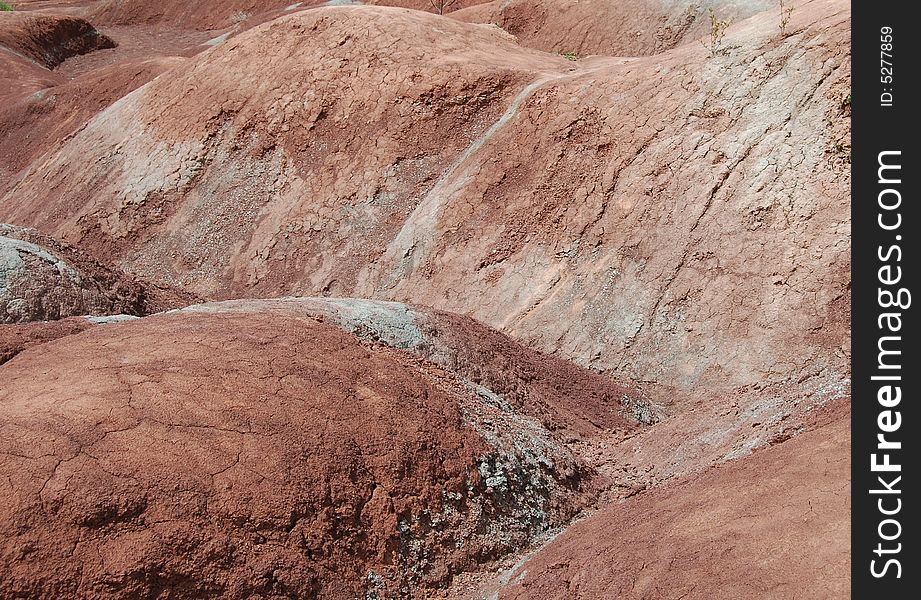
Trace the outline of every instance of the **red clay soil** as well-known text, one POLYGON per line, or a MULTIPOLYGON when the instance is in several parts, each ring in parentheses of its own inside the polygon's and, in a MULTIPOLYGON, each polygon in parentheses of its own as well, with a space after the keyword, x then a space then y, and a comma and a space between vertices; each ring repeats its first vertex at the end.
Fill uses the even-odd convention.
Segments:
POLYGON ((133 277, 109 268, 79 250, 59 242, 34 230, 4 224, 0 224, 0 323, 10 323, 59 319, 75 315, 148 314, 185 305, 195 300, 190 294, 150 285, 144 285, 133 277))
POLYGON ((17 0, 14 2, 6 2, 12 5, 15 11, 32 11, 51 12, 61 14, 73 14, 76 16, 84 16, 87 7, 95 4, 99 0, 17 0))
MULTIPOLYGON (((474 23, 494 23, 516 36, 522 45, 549 52, 574 53, 578 58, 589 55, 644 56, 662 52, 683 43, 692 42, 710 33, 709 13, 702 4, 694 2, 664 2, 660 0, 604 0, 587 2, 578 0, 495 0, 451 13, 451 18, 474 23)), ((709 2, 718 18, 737 22, 760 12, 776 8, 776 1, 756 0, 742 3, 727 1, 709 2)))
POLYGON ((122 63, 140 63, 144 61, 191 57, 208 49, 207 41, 213 37, 212 33, 181 30, 167 27, 127 26, 108 26, 100 29, 119 44, 116 48, 98 51, 72 58, 64 62, 57 70, 65 76, 72 78, 97 70, 103 71, 107 67, 113 67, 122 63))
POLYGON ((415 11, 369 7, 322 8, 300 11, 242 33, 105 110, 26 176, 0 201, 0 218, 30 224, 121 263, 136 274, 213 298, 285 295, 341 295, 417 302, 473 317, 534 346, 603 369, 688 390, 728 391, 761 381, 783 382, 821 371, 831 382, 845 379, 848 332, 837 312, 847 303, 849 274, 849 184, 838 154, 849 76, 847 2, 817 0, 796 7, 789 37, 778 40, 773 14, 760 14, 729 29, 725 52, 714 56, 695 42, 652 57, 572 62, 521 47, 496 27, 469 24, 415 11), (526 84, 550 78, 528 94, 526 84), (795 139, 817 140, 805 149, 795 139))
POLYGON ((510 338, 468 317, 437 311, 420 310, 422 328, 431 344, 425 355, 467 380, 487 388, 500 395, 517 410, 536 418, 550 431, 562 430, 581 438, 603 434, 617 437, 635 429, 636 422, 651 424, 658 416, 646 394, 630 385, 580 367, 569 361, 524 347, 510 338))
MULTIPOLYGON (((402 9, 228 0, 189 2, 22 0, 23 13, 0 21, 0 219, 46 232, 1 226, 0 297, 21 321, 95 312, 144 314, 208 299, 300 295, 365 297, 434 307, 344 299, 241 300, 92 329, 84 318, 0 326, 0 597, 14 596, 432 597, 459 572, 495 567, 590 504, 602 508, 482 592, 512 598, 657 598, 838 597, 846 593, 849 265, 850 11, 845 0, 797 1, 788 36, 780 37, 774 2, 712 2, 719 17, 734 16, 722 47, 712 52, 697 42, 710 27, 703 8, 690 2, 537 0, 456 3, 449 18, 402 9), (418 341, 385 348, 379 324, 358 318, 346 327, 335 311, 387 304, 418 341), (92 35, 58 39, 54 24, 89 21, 120 46, 72 56, 92 35)), ((429 10, 426 0, 404 0, 410 7, 429 10)))
MULTIPOLYGON (((123 62, 94 70, 80 77, 54 85, 7 103, 0 104, 0 176, 0 194, 13 185, 17 174, 28 166, 41 155, 53 149, 58 143, 78 130, 102 109, 166 70, 182 62, 179 58, 156 58, 123 62)), ((71 60, 65 66, 70 67, 71 60)))
POLYGON ((90 327, 92 323, 81 317, 72 317, 55 321, 49 321, 15 324, 0 324, 0 364, 3 364, 30 346, 39 345, 53 340, 80 332, 90 327))
MULTIPOLYGON (((164 25, 200 31, 225 29, 234 26, 248 27, 293 11, 331 4, 325 0, 212 0, 206 3, 181 0, 161 0, 154 2, 147 0, 103 0, 91 7, 89 13, 93 22, 103 26, 116 25, 164 25)), ((429 0, 374 0, 370 2, 357 1, 353 3, 400 7, 429 12, 436 12, 429 0)), ((445 9, 445 14, 480 3, 485 0, 455 0, 445 9)))
MULTIPOLYGON (((191 213, 180 209, 177 213, 196 220, 196 229, 216 224, 223 230, 218 238, 202 239, 192 257, 184 245, 167 251, 145 250, 141 253, 158 264, 175 265, 177 273, 196 268, 173 282, 181 285, 209 271, 209 295, 225 288, 224 278, 239 266, 232 258, 251 235, 260 207, 270 198, 285 198, 296 212, 307 209, 301 227, 309 226, 310 238, 300 235, 290 240, 297 256, 278 264, 291 274, 308 272, 305 262, 335 241, 315 229, 320 221, 309 220, 317 208, 301 201, 312 193, 278 179, 281 188, 274 188, 262 160, 271 160, 273 170, 282 165, 270 157, 289 152, 298 156, 298 171, 327 154, 322 148, 335 142, 336 155, 355 168, 354 174, 401 164, 402 178, 384 193, 381 220, 357 221, 354 226, 391 237, 422 191, 431 184, 430 163, 445 165, 458 149, 444 147, 444 141, 459 132, 469 139, 486 129, 513 93, 512 84, 529 78, 546 60, 532 58, 497 30, 471 26, 416 11, 349 7, 303 11, 252 30, 197 57, 174 77, 162 77, 141 91, 147 104, 147 90, 171 109, 153 118, 145 107, 139 119, 158 133, 198 132, 209 137, 229 119, 250 124, 226 131, 247 151, 228 155, 228 160, 244 159, 238 166, 220 169, 220 177, 250 182, 228 194, 217 190, 202 196, 203 203, 191 213), (342 77, 344 61, 359 60, 367 77, 381 68, 407 69, 401 64, 406 56, 413 56, 410 71, 422 60, 434 71, 405 92, 405 104, 379 103, 380 91, 342 77), (372 112, 362 109, 363 119, 373 119, 371 129, 412 118, 414 128, 376 153, 362 147, 368 137, 358 134, 343 135, 343 127, 352 120, 358 97, 339 101, 356 93, 372 112), (329 82, 339 91, 329 91, 329 98, 300 101, 283 109, 283 99, 255 100, 255 96, 281 91, 265 73, 282 73, 292 92, 314 94, 329 82), (395 52, 385 46, 420 32, 451 49, 447 54, 426 56, 409 47, 395 52), (329 55, 315 63, 292 58, 319 52, 329 55), (356 37, 348 31, 371 25, 375 33, 356 37), (433 21, 457 34, 449 37, 430 28, 433 21), (219 81, 206 74, 221 63, 219 81), (293 127, 285 123, 287 114, 298 123, 293 127), (207 100, 194 90, 207 88, 207 100), (257 63, 239 56, 261 57, 257 63), (211 108, 200 110, 204 100, 211 108)), ((150 173, 127 185, 136 189, 137 197, 123 206, 139 219, 129 224, 119 217, 112 221, 119 233, 97 231, 81 242, 86 227, 74 224, 66 238, 103 255, 116 257, 149 239, 159 246, 161 225, 179 209, 170 190, 201 178, 219 176, 217 169, 205 172, 194 141, 184 167, 159 174, 150 173)), ((96 216, 77 217, 92 203, 75 180, 66 186, 71 202, 49 206, 51 220, 72 216, 90 226, 96 216)), ((122 107, 138 104, 134 96, 101 113, 82 131, 122 131, 122 107)), ((136 167, 143 171, 160 162, 159 153, 123 148, 128 158, 114 170, 136 167)), ((316 172, 317 191, 331 186, 351 169, 345 165, 344 170, 316 172)), ((14 189, 3 203, 3 213, 33 199, 14 189)), ((106 205, 114 196, 98 187, 94 195, 106 205)), ((177 151, 170 144, 160 150, 174 160, 177 151)), ((402 85, 402 75, 387 84, 394 92, 402 85)), ((239 275, 245 280, 258 275, 245 268, 239 275)), ((104 160, 85 167, 91 171, 108 162, 104 160)), ((565 66, 563 59, 550 59, 550 64, 565 66)), ((272 273, 276 291, 280 273, 272 273)), ((367 252, 355 258, 366 264, 367 252)))
POLYGON ((405 350, 448 371, 465 386, 487 392, 511 412, 534 420, 543 428, 558 435, 562 442, 599 437, 622 439, 625 435, 636 435, 660 414, 649 398, 662 393, 654 388, 652 394, 621 381, 578 366, 572 362, 528 348, 501 333, 470 318, 422 307, 363 299, 314 297, 310 298, 249 299, 208 303, 186 308, 194 312, 260 314, 268 312, 309 316, 337 326, 367 342, 405 350))
POLYGON ((847 597, 849 590, 850 435, 847 403, 841 415, 827 424, 743 460, 730 462, 678 483, 669 484, 605 509, 573 526, 504 578, 499 596, 502 600, 531 600, 540 598, 593 599, 605 598, 640 599, 736 600, 741 598, 810 599, 835 599, 847 597))
POLYGON ((0 104, 5 105, 44 88, 50 87, 64 81, 64 77, 23 56, 14 53, 0 45, 0 70, 3 74, 2 85, 0 85, 0 104))
MULTIPOLYGON (((498 463, 497 451, 466 423, 461 408, 471 397, 442 370, 398 350, 362 345, 355 337, 313 319, 277 312, 262 314, 213 314, 177 312, 115 325, 102 326, 26 349, 0 367, 0 572, 0 596, 134 598, 166 593, 179 597, 280 598, 394 596, 447 583, 451 574, 494 558, 529 541, 527 525, 518 514, 519 531, 502 530, 504 517, 536 499, 495 495, 507 482, 489 469, 498 463)), ((561 519, 566 517, 565 497, 543 498, 561 519)))
MULTIPOLYGON (((80 19, 58 15, 51 16, 16 11, 12 12, 0 12, 0 74, 0 106, 4 107, 34 92, 63 82, 66 78, 49 70, 67 56, 107 45, 104 37, 89 35, 95 30, 86 22, 80 19)), ((10 171, 0 162, 0 175, 5 175, 10 171)))
MULTIPOLYGON (((273 12, 295 4, 297 0, 213 0, 206 2, 190 2, 186 0, 160 0, 153 2, 146 0, 104 0, 93 7, 91 12, 93 22, 103 26, 108 25, 168 24, 179 28, 203 31, 228 28, 251 17, 267 12, 273 12)), ((307 5, 320 3, 307 1, 307 5)))
MULTIPOLYGON (((433 5, 431 0, 373 0, 361 3, 370 5, 387 6, 406 8, 437 14, 437 10, 433 5)), ((447 0, 444 5, 444 16, 460 10, 486 2, 488 0, 447 0)))
POLYGON ((115 42, 99 32, 87 21, 73 16, 43 14, 19 11, 0 12, 0 47, 26 57, 52 70, 69 57, 92 52, 96 50, 115 47, 115 42))
POLYGON ((760 449, 782 443, 815 426, 817 416, 849 402, 851 390, 848 382, 830 383, 820 376, 797 384, 764 385, 753 388, 744 387, 727 394, 706 395, 703 391, 696 400, 666 409, 664 418, 655 425, 626 435, 598 435, 574 440, 569 447, 584 462, 591 465, 612 483, 601 496, 599 503, 615 502, 672 481, 698 473, 729 460, 744 459, 760 449))

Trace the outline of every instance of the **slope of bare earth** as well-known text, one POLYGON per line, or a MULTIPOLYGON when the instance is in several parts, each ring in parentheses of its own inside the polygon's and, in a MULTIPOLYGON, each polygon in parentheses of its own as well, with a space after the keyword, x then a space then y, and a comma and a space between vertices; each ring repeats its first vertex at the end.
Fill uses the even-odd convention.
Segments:
POLYGON ((522 49, 497 29, 400 9, 345 7, 303 11, 250 30, 118 101, 44 159, 2 201, 0 217, 40 227, 121 261, 127 269, 213 297, 317 293, 408 299, 470 315, 541 347, 601 368, 682 387, 726 390, 756 381, 817 375, 836 382, 843 377, 848 330, 839 312, 847 305, 848 247, 847 175, 837 156, 849 85, 846 2, 817 0, 797 6, 791 36, 778 40, 774 16, 762 14, 732 27, 718 56, 693 43, 647 59, 597 59, 576 67, 559 58, 522 49), (56 202, 65 189, 70 203, 56 202))
MULTIPOLYGON (((92 20, 102 25, 166 24, 186 29, 207 30, 222 29, 233 25, 259 23, 291 11, 321 6, 354 5, 362 4, 392 6, 434 12, 435 8, 429 0, 373 0, 369 1, 351 0, 214 0, 204 3, 181 0, 162 0, 155 2, 144 0, 103 0, 94 4, 89 10, 92 20)), ((446 6, 445 14, 480 3, 485 0, 454 0, 446 6)))
POLYGON ((482 589, 516 598, 608 597, 594 579, 628 597, 718 597, 785 595, 791 582, 821 598, 825 578, 805 571, 816 559, 844 569, 844 554, 801 555, 765 529, 775 511, 783 522, 804 518, 824 543, 839 539, 848 506, 830 490, 846 481, 840 421, 817 422, 849 401, 849 8, 843 0, 797 2, 787 37, 779 36, 777 10, 743 19, 761 4, 717 1, 717 15, 737 17, 722 45, 712 53, 696 42, 708 4, 645 0, 589 4, 556 0, 489 3, 443 17, 397 9, 222 0, 203 13, 198 3, 38 1, 24 4, 102 18, 119 47, 70 58, 54 71, 0 46, 0 64, 11 84, 0 90, 0 220, 35 226, 110 263, 112 268, 34 231, 5 235, 19 258, 24 242, 70 264, 105 300, 113 285, 130 284, 152 298, 142 312, 207 299, 300 294, 371 297, 249 300, 205 304, 136 322, 89 329, 87 319, 0 327, 0 494, 0 536, 11 540, 0 552, 0 595, 38 593, 133 597, 170 588, 187 595, 278 597, 323 593, 388 597, 443 586, 453 574, 493 564, 589 506, 627 500, 586 519, 528 563, 482 589), (826 503, 825 520, 772 501, 772 493, 804 479, 804 450, 834 465, 814 491, 796 489, 794 501, 826 503), (791 561, 745 577, 741 566, 772 553, 791 561), (572 61, 539 50, 647 56, 572 61), (708 521, 751 523, 721 537, 708 521), (446 499, 435 491, 460 481, 468 494, 446 499), (726 575, 696 557, 723 555, 726 575), (757 469, 778 477, 757 482, 757 469), (614 372, 640 383, 616 383, 614 372))
POLYGON ((12 100, 20 98, 41 89, 54 85, 63 81, 63 77, 49 70, 43 66, 27 58, 0 46, 0 70, 3 74, 3 85, 0 85, 0 103, 6 104, 12 100))
POLYGON ((538 598, 595 599, 599 598, 716 600, 746 598, 800 598, 831 599, 847 597, 849 590, 850 435, 848 405, 840 404, 813 430, 740 461, 729 462, 681 482, 669 484, 604 509, 569 528, 534 555, 479 589, 455 589, 457 598, 533 599, 538 598))
POLYGON ((75 315, 146 314, 188 303, 193 297, 187 293, 156 289, 155 285, 147 288, 130 276, 108 268, 84 253, 32 230, 0 223, 0 324, 59 319, 75 315))
MULTIPOLYGON (((330 4, 339 1, 344 4, 363 4, 407 8, 429 12, 436 13, 437 9, 435 5, 440 3, 440 0, 371 0, 367 1, 355 0, 336 0, 327 3, 330 4)), ((446 0, 443 5, 443 14, 447 15, 466 8, 481 4, 488 0, 446 0)))
POLYGON ((169 24, 186 29, 208 30, 221 29, 242 21, 256 14, 274 11, 294 5, 321 4, 316 0, 298 3, 291 0, 214 0, 207 2, 190 2, 182 0, 162 0, 154 3, 144 0, 104 0, 91 9, 93 21, 103 25, 152 24, 169 24))
POLYGON ((471 389, 488 390, 514 410, 536 419, 549 431, 559 431, 567 437, 593 437, 603 434, 621 437, 640 432, 633 424, 656 422, 658 409, 649 398, 649 394, 630 385, 579 367, 571 362, 523 347, 506 336, 467 317, 401 303, 349 298, 280 298, 276 299, 223 301, 186 307, 185 311, 211 313, 296 312, 320 319, 368 341, 407 351, 454 373, 471 389))
POLYGON ((182 58, 155 58, 147 60, 132 60, 94 70, 82 76, 54 85, 46 85, 33 93, 0 104, 0 193, 14 184, 18 175, 43 153, 79 129, 99 111, 169 68, 182 62, 182 58))
POLYGON ((85 16, 87 8, 98 3, 101 0, 18 0, 15 2, 7 2, 13 6, 14 10, 19 12, 30 11, 60 14, 68 14, 83 17, 85 16))
POLYGON ((327 258, 332 245, 344 246, 342 271, 353 286, 360 264, 371 258, 365 239, 392 238, 434 176, 471 140, 497 119, 518 88, 544 66, 565 68, 566 60, 534 55, 515 46, 511 38, 494 28, 467 25, 415 11, 363 7, 309 10, 266 24, 193 59, 187 68, 130 94, 96 117, 62 147, 36 162, 25 180, 5 197, 1 210, 31 221, 39 204, 51 211, 41 224, 51 231, 71 230, 66 237, 95 250, 109 249, 119 258, 126 251, 147 255, 175 274, 156 268, 158 278, 165 276, 191 288, 202 285, 210 291, 303 288, 305 261, 327 258), (274 285, 254 285, 266 277, 246 265, 252 239, 274 238, 276 226, 291 230, 289 268, 271 273, 274 285), (84 165, 84 175, 76 179, 67 172, 83 161, 71 154, 88 137, 96 139, 92 153, 109 155, 84 165), (48 168, 59 174, 55 195, 25 193, 48 168), (391 172, 389 189, 381 189, 376 205, 355 205, 358 198, 374 195, 386 172, 391 172), (351 222, 355 236, 340 227, 319 227, 326 213, 351 222), (128 136, 115 159, 113 142, 144 122, 151 131, 128 136), (382 86, 360 85, 349 73, 384 81, 382 86), (98 217, 115 207, 109 227, 97 229, 98 217), (190 255, 187 235, 198 236, 197 248, 190 255), (101 185, 91 195, 83 183, 92 179, 101 185), (446 52, 434 54, 426 49, 428 45, 444 45, 446 52), (383 132, 378 144, 368 144, 372 131, 383 132), (71 202, 61 204, 56 197, 65 190, 71 202), (152 112, 147 101, 170 106, 152 112), (423 63, 431 76, 413 75, 423 63), (460 134, 456 147, 443 144, 460 134), (344 197, 335 189, 347 181, 344 197), (188 191, 196 198, 191 202, 182 201, 188 191), (412 39, 419 45, 408 46, 400 39, 412 39), (295 58, 316 55, 315 62, 295 58), (390 123, 402 124, 385 134, 390 123), (276 217, 264 210, 274 205, 276 217), (280 280, 291 276, 291 286, 280 280))
POLYGON ((700 2, 689 0, 595 0, 588 2, 577 0, 494 0, 451 13, 452 18, 473 23, 495 23, 516 37, 522 45, 550 52, 571 52, 579 55, 640 56, 654 54, 710 34, 709 8, 719 20, 740 21, 757 13, 777 7, 774 0, 760 0, 741 2, 730 0, 715 0, 700 2))
MULTIPOLYGON (((186 597, 392 597, 448 583, 451 575, 498 558, 573 516, 592 496, 599 477, 525 411, 518 411, 499 393, 472 382, 461 370, 451 371, 387 345, 367 342, 311 316, 319 311, 345 325, 363 320, 385 337, 390 324, 414 340, 404 307, 351 301, 287 300, 212 304, 63 335, 54 341, 36 342, 0 366, 0 495, 0 592, 4 597, 39 596, 145 597, 166 591, 186 597)), ((545 360, 546 374, 523 382, 506 372, 505 385, 518 385, 518 395, 544 394, 556 359, 545 360)), ((566 371, 578 390, 580 373, 597 389, 607 384, 592 373, 566 371)), ((618 415, 607 420, 629 430, 633 422, 618 415)))
POLYGON ((10 324, 0 324, 0 365, 6 362, 28 347, 41 344, 79 332, 90 327, 92 323, 84 317, 72 317, 51 321, 45 321, 10 324))
MULTIPOLYGON (((128 42, 123 48, 107 35, 101 34, 88 22, 80 18, 28 9, 35 7, 17 5, 17 11, 0 13, 0 60, 3 64, 3 84, 0 88, 0 193, 12 186, 23 170, 39 155, 84 125, 89 118, 111 103, 176 63, 176 59, 160 58, 160 55, 177 53, 175 46, 190 44, 197 46, 207 38, 161 31, 150 41, 151 33, 132 30, 128 36, 119 28, 115 37, 128 42)), ((81 12, 82 6, 63 6, 59 8, 81 12)))
POLYGON ((96 32, 85 20, 59 15, 36 15, 27 13, 2 11, 0 16, 0 85, 0 106, 4 106, 33 92, 63 82, 64 78, 50 70, 64 59, 82 52, 111 45, 111 40, 99 35, 91 35, 96 32))
POLYGON ((89 22, 76 17, 64 15, 54 15, 18 11, 0 12, 0 48, 27 58, 52 70, 69 57, 87 53, 95 50, 114 47, 115 43, 108 37, 99 33, 89 22))

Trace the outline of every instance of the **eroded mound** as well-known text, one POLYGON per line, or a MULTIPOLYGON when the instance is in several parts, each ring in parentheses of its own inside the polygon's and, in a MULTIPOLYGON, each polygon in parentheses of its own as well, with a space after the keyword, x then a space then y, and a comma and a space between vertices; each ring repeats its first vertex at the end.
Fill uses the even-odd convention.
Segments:
POLYGON ((74 317, 51 321, 45 321, 11 324, 0 324, 0 364, 6 362, 28 347, 41 344, 82 331, 90 327, 92 323, 84 317, 74 317))
POLYGON ((116 25, 151 24, 168 24, 184 28, 202 30, 223 29, 265 12, 287 8, 322 4, 324 0, 309 0, 305 2, 297 2, 293 0, 212 0, 206 3, 181 0, 160 0, 156 2, 145 0, 105 0, 93 8, 94 21, 101 24, 116 25))
MULTIPOLYGON (((797 4, 786 35, 779 35, 777 10, 741 20, 766 2, 504 0, 456 12, 456 19, 373 7, 313 8, 314 2, 86 2, 38 2, 33 7, 79 4, 73 14, 99 14, 123 48, 70 60, 55 71, 1 45, 0 134, 0 220, 30 224, 87 250, 111 267, 33 231, 0 226, 0 314, 44 318, 89 312, 142 314, 207 298, 359 295, 372 300, 315 297, 209 303, 130 323, 91 329, 87 318, 0 326, 0 541, 0 596, 431 597, 457 573, 514 564, 514 555, 583 508, 627 500, 590 518, 482 593, 514 597, 754 597, 785 594, 790 582, 821 598, 810 569, 847 563, 835 553, 847 507, 832 488, 846 478, 840 423, 804 434, 822 405, 840 406, 849 397, 849 35, 847 2, 820 0, 797 4), (738 22, 714 51, 701 46, 710 7, 738 22), (799 530, 799 518, 823 548, 807 557, 775 529, 799 530), (795 503, 829 507, 824 519, 773 500, 785 493, 795 503), (567 61, 558 52, 648 56, 567 61), (816 489, 787 489, 825 465, 816 489), (412 302, 473 315, 492 327, 463 316, 402 303, 412 302), (725 557, 726 570, 715 573, 711 556, 725 557)), ((426 9, 425 0, 381 1, 426 9)))
POLYGON ((52 70, 68 58, 96 50, 115 47, 115 42, 99 32, 86 20, 74 16, 15 11, 11 12, 0 12, 0 47, 26 57, 52 70))
POLYGON ((25 96, 38 90, 58 84, 64 79, 60 75, 51 71, 28 58, 11 52, 0 46, 0 70, 3 74, 3 84, 0 88, 0 103, 7 104, 18 100, 25 96))
POLYGON ((32 230, 0 224, 0 324, 54 319, 83 314, 141 313, 145 310, 146 299, 143 289, 128 278, 121 276, 73 250, 65 247, 32 230))
POLYGON ((683 598, 699 600, 734 600, 740 598, 841 598, 849 595, 849 507, 850 441, 847 403, 843 404, 843 414, 826 425, 773 448, 766 449, 745 460, 728 463, 683 482, 671 484, 606 509, 573 526, 518 568, 507 573, 498 584, 501 599, 526 600, 536 598, 598 599, 683 598))
POLYGON ((250 30, 129 95, 105 110, 4 197, 0 214, 44 229, 118 260, 131 272, 208 296, 339 295, 409 300, 472 316, 509 334, 587 364, 678 387, 727 390, 767 379, 781 380, 818 374, 836 382, 846 377, 843 356, 848 334, 839 312, 847 303, 849 209, 846 171, 836 159, 849 83, 846 2, 823 0, 797 9, 789 37, 778 40, 774 14, 760 15, 729 31, 725 52, 714 56, 697 43, 641 60, 601 59, 574 67, 569 61, 519 47, 499 29, 402 9, 347 7, 307 10, 250 30), (72 202, 56 201, 65 190, 72 202))
MULTIPOLYGON (((565 59, 532 55, 496 28, 468 25, 416 11, 370 7, 344 7, 304 11, 251 30, 190 61, 188 67, 124 97, 100 114, 41 167, 58 171, 59 180, 50 187, 72 199, 64 205, 46 192, 27 198, 11 191, 5 198, 0 212, 20 214, 32 223, 38 201, 48 211, 42 220, 70 241, 131 263, 144 261, 162 282, 164 267, 175 274, 166 279, 210 295, 243 289, 300 291, 305 273, 328 291, 352 289, 359 270, 381 249, 367 246, 365 238, 390 239, 436 176, 467 145, 499 117, 518 86, 546 66, 566 67, 565 59), (293 254, 269 270, 240 259, 260 250, 264 238, 288 235, 280 246, 293 254), (341 247, 337 282, 316 271, 333 245, 341 247), (87 161, 73 153, 90 139, 101 160, 87 161), (346 217, 346 227, 322 227, 326 218, 346 217), (110 221, 109 227, 97 228, 100 217, 110 221), (67 173, 80 163, 82 174, 67 173), (421 68, 427 76, 410 75, 421 68), (96 182, 92 193, 85 183, 96 182)), ((30 174, 17 187, 32 188, 35 175, 30 174)))
MULTIPOLYGON (((110 25, 163 24, 189 29, 204 30, 218 30, 230 27, 245 26, 264 21, 295 10, 325 6, 360 5, 364 4, 401 7, 431 12, 436 10, 429 0, 271 0, 211 0, 206 4, 181 0, 162 0, 155 2, 144 0, 104 0, 91 9, 95 22, 110 25)), ((445 14, 480 3, 485 0, 452 0, 445 8, 445 14)))
POLYGON ((414 307, 401 303, 349 298, 281 298, 275 299, 226 301, 190 306, 184 311, 210 313, 235 313, 294 312, 319 318, 367 341, 407 351, 448 370, 464 385, 474 392, 488 395, 511 411, 536 419, 549 431, 563 431, 567 437, 590 437, 600 434, 619 436, 634 432, 638 423, 651 424, 661 415, 647 394, 630 385, 577 366, 571 362, 526 348, 508 337, 470 318, 422 307, 414 307))
POLYGON ((592 486, 593 475, 534 420, 497 406, 487 391, 473 392, 452 373, 391 347, 370 344, 297 310, 278 305, 267 311, 186 310, 89 330, 26 349, 0 367, 0 474, 10 485, 0 488, 0 594, 141 598, 166 592, 187 596, 260 597, 389 597, 447 583, 451 575, 523 546, 535 535, 573 516, 592 486))
POLYGON ((707 35, 710 31, 709 8, 721 20, 739 21, 758 13, 775 7, 776 3, 769 0, 738 2, 730 0, 713 0, 702 2, 690 0, 596 0, 589 2, 577 0, 495 0, 451 13, 452 18, 473 23, 494 23, 516 36, 521 44, 548 52, 567 53, 580 57, 588 55, 641 56, 658 53, 707 35))
POLYGON ((43 154, 54 148, 59 142, 79 129, 100 110, 168 69, 182 63, 183 59, 170 57, 145 60, 132 60, 94 70, 67 82, 50 82, 32 94, 24 94, 10 102, 0 103, 0 194, 14 185, 17 175, 43 154))

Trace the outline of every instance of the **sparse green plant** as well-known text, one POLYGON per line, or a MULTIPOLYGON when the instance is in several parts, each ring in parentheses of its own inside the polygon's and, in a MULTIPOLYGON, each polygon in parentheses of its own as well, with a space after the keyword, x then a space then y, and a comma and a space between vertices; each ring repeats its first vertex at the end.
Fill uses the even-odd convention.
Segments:
POLYGON ((235 25, 240 23, 246 20, 250 17, 250 13, 243 11, 239 11, 231 16, 230 19, 231 23, 235 25))
POLYGON ((837 142, 834 146, 834 152, 840 159, 848 164, 852 163, 851 162, 851 146, 842 142, 837 142))
POLYGON ((439 15, 443 15, 445 10, 455 3, 456 0, 429 0, 431 5, 439 15))
POLYGON ((852 93, 848 93, 845 97, 842 98, 840 106, 842 110, 846 109, 851 107, 852 101, 852 93))
POLYGON ((714 56, 721 51, 722 41, 728 28, 731 23, 731 19, 719 19, 714 12, 713 8, 709 8, 708 11, 710 23, 709 46, 706 42, 702 42, 706 48, 710 50, 711 56, 714 56))
POLYGON ((14 10, 12 5, 9 4, 4 2, 0 2, 0 12, 11 12, 14 10))
POLYGON ((560 55, 568 60, 573 61, 574 61, 578 60, 578 56, 576 52, 571 51, 568 51, 564 52, 560 52, 560 55))
POLYGON ((786 0, 779 0, 780 14, 780 19, 779 26, 782 38, 787 36, 787 27, 789 26, 794 8, 793 6, 788 6, 786 0))

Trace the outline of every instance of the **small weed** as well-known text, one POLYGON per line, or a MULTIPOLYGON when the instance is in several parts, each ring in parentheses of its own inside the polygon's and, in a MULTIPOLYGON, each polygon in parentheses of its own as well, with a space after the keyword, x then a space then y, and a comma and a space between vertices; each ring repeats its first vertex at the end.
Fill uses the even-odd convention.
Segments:
POLYGON ((435 10, 439 15, 443 15, 445 10, 453 4, 454 4, 456 0, 429 0, 430 3, 435 10))
POLYGON ((840 105, 841 109, 843 110, 851 107, 852 101, 852 93, 848 93, 845 97, 842 98, 840 105))
POLYGON ((251 16, 250 13, 243 11, 239 11, 231 16, 230 19, 231 23, 235 25, 241 23, 246 20, 251 16))
POLYGON ((711 56, 718 54, 721 50, 722 41, 725 35, 727 29, 731 23, 731 19, 722 20, 718 19, 713 9, 708 9, 710 24, 710 37, 709 44, 702 42, 706 48, 710 50, 711 56))
POLYGON ((779 0, 780 14, 780 19, 779 26, 782 38, 787 36, 787 28, 789 25, 794 8, 791 6, 787 6, 785 0, 779 0))
POLYGON ((0 12, 11 12, 14 10, 13 6, 9 4, 4 2, 0 2, 0 12))
POLYGON ((574 61, 578 60, 578 56, 577 53, 570 51, 566 51, 568 52, 560 52, 560 55, 568 60, 573 61, 574 61))
POLYGON ((834 155, 847 164, 851 164, 851 155, 852 149, 851 145, 842 142, 838 142, 834 144, 833 151, 834 155))

